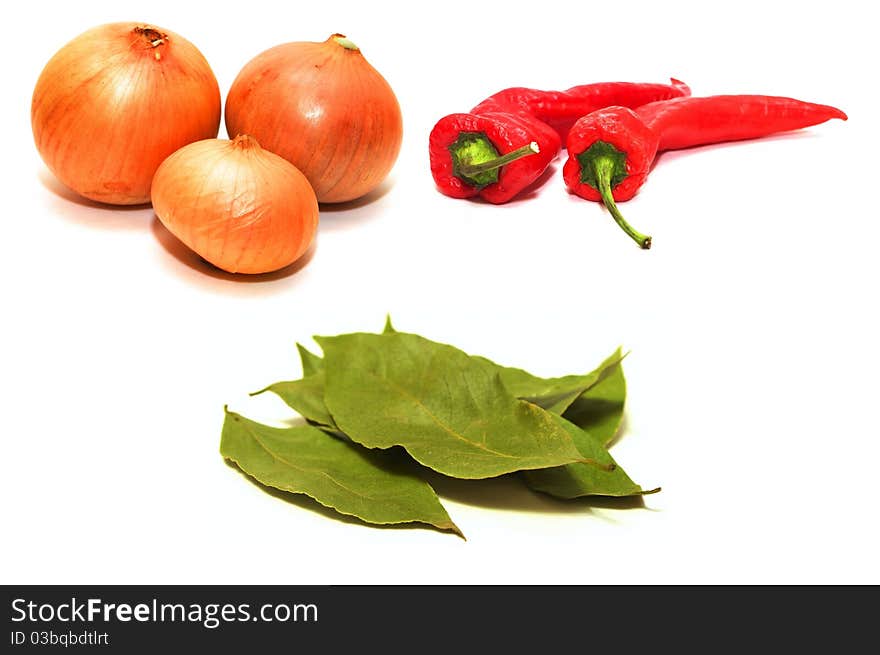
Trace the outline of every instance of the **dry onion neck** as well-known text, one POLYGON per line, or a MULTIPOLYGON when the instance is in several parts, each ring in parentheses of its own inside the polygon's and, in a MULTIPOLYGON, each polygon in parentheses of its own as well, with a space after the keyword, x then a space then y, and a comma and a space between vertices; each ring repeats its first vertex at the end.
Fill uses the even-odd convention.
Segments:
POLYGON ((358 46, 352 41, 342 34, 336 33, 331 38, 339 45, 348 50, 359 51, 358 46))
POLYGON ((232 141, 232 145, 243 150, 259 149, 259 144, 255 138, 247 134, 238 134, 232 141))
POLYGON ((154 49, 154 55, 157 61, 161 59, 161 51, 158 47, 166 45, 168 39, 168 35, 148 26, 136 26, 133 31, 135 35, 147 43, 148 47, 154 49))

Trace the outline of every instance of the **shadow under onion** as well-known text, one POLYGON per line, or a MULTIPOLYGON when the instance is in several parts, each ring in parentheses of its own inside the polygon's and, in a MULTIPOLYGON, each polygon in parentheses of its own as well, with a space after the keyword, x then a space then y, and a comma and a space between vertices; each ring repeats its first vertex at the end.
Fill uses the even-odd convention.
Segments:
POLYGON ((337 203, 319 203, 320 214, 328 213, 343 212, 348 210, 355 209, 371 204, 381 199, 390 191, 393 186, 391 178, 386 178, 380 185, 363 196, 349 201, 337 203))
POLYGON ((310 262, 317 248, 317 237, 303 255, 293 263, 279 270, 267 273, 257 274, 244 274, 230 273, 218 268, 201 257, 189 248, 169 231, 154 213, 151 230, 156 239, 165 251, 180 263, 193 270, 216 279, 248 284, 269 282, 291 277, 297 273, 310 262))
POLYGON ((152 217, 149 204, 129 205, 115 205, 97 202, 81 196, 61 183, 48 169, 42 168, 37 174, 37 178, 43 187, 52 194, 50 199, 55 202, 59 210, 54 214, 89 227, 113 230, 143 230, 152 217))

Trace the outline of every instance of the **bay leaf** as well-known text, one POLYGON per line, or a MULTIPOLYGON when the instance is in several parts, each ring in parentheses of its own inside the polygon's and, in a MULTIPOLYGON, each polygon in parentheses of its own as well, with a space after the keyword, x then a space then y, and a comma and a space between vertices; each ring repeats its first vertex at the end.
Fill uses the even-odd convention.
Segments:
POLYGON ((473 479, 492 477, 515 471, 559 466, 584 459, 568 432, 550 414, 534 404, 515 398, 504 385, 496 366, 487 360, 471 357, 459 349, 411 334, 392 332, 380 334, 357 333, 330 337, 314 337, 324 351, 325 388, 324 401, 338 428, 353 440, 371 448, 402 446, 421 464, 452 477, 473 479))
POLYGON ((622 423, 626 397, 626 382, 622 366, 615 366, 595 384, 575 399, 563 413, 563 417, 589 432, 592 437, 607 447, 613 443, 622 423))
POLYGON ((298 342, 296 345, 300 356, 303 378, 298 380, 278 382, 250 395, 255 396, 268 391, 276 394, 284 402, 311 423, 334 430, 338 429, 328 411, 323 399, 324 392, 323 359, 310 351, 298 342))
POLYGON ((582 454, 590 463, 576 463, 563 466, 523 472, 523 477, 530 488, 559 498, 570 499, 586 496, 601 496, 622 497, 648 494, 658 492, 659 488, 646 491, 632 480, 614 460, 602 443, 591 434, 561 417, 554 415, 560 426, 568 432, 582 454))
POLYGON ((277 395, 280 399, 310 422, 338 432, 338 428, 324 401, 325 371, 321 370, 299 380, 278 382, 250 395, 258 395, 268 391, 277 395))
POLYGON ((342 514, 354 516, 366 522, 377 524, 423 523, 462 534, 451 519, 432 488, 387 453, 371 451, 352 443, 330 437, 315 427, 306 425, 290 428, 277 428, 259 424, 227 409, 221 439, 220 453, 250 476, 265 485, 288 492, 304 494, 342 514))
MULTIPOLYGON (((323 370, 323 358, 317 354, 313 353, 300 343, 296 343, 297 348, 300 356, 303 377, 307 377, 323 370)), ((390 314, 387 314, 383 329, 383 333, 391 333, 396 332, 391 320, 390 314)))
MULTIPOLYGON (((326 407, 323 396, 324 392, 323 358, 309 350, 300 343, 295 343, 300 357, 303 378, 299 380, 283 381, 275 383, 250 395, 257 395, 269 391, 276 394, 289 406, 311 423, 327 428, 341 435, 338 427, 326 407)), ((389 313, 386 317, 383 333, 395 333, 389 313)))
MULTIPOLYGON (((576 374, 550 378, 538 377, 520 368, 503 366, 483 356, 471 356, 497 368, 504 384, 514 396, 527 400, 551 412, 561 414, 580 396, 598 384, 608 376, 622 373, 620 366, 625 356, 619 347, 612 355, 607 358, 594 370, 586 374, 576 374)), ((382 334, 397 333, 388 314, 382 334)), ((625 384, 623 388, 625 395, 625 384)))
MULTIPOLYGON (((503 366, 487 358, 480 356, 472 356, 497 368, 505 385, 514 396, 527 400, 555 413, 563 414, 577 398, 604 380, 607 376, 622 375, 621 362, 625 356, 619 347, 612 355, 607 358, 594 370, 586 374, 575 374, 551 378, 538 377, 520 368, 503 366)), ((297 343, 305 376, 323 367, 322 358, 312 353, 297 343)), ((583 407, 579 409, 585 420, 592 414, 597 416, 605 414, 596 403, 592 408, 583 407)), ((382 334, 397 333, 388 314, 386 319, 382 334)), ((625 383, 622 388, 625 396, 625 383)))
POLYGON ((553 413, 563 414, 577 398, 620 368, 624 356, 619 348, 594 370, 586 374, 576 374, 553 378, 540 378, 520 368, 502 366, 493 362, 486 360, 498 368, 503 383, 515 396, 529 401, 553 413))
POLYGON ((323 370, 323 359, 319 356, 306 349, 302 344, 298 343, 296 344, 300 357, 303 377, 309 377, 323 370))

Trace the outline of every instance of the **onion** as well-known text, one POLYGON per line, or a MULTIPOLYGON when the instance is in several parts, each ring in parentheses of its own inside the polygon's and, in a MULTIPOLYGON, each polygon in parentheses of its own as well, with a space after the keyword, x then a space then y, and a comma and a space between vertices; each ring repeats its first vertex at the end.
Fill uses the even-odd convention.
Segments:
POLYGON ((73 39, 53 56, 40 75, 33 94, 31 117, 36 146, 48 167, 61 182, 83 196, 101 202, 127 205, 149 202, 152 177, 164 158, 190 142, 218 136, 221 105, 218 84, 205 58, 190 42, 170 31, 137 23, 115 23, 98 26, 73 39))
POLYGON ((266 273, 285 267, 300 257, 314 240, 318 222, 318 205, 313 191, 303 174, 284 159, 262 148, 254 138, 242 134, 233 140, 208 139, 185 146, 163 162, 153 179, 152 200, 156 214, 167 229, 191 249, 213 265, 232 273, 266 273))
POLYGON ((279 45, 262 53, 246 64, 233 83, 226 101, 226 126, 229 134, 250 133, 266 148, 284 157, 302 171, 311 183, 320 202, 342 202, 361 197, 378 186, 390 171, 399 153, 402 137, 402 121, 399 104, 389 84, 367 61, 357 47, 343 35, 335 34, 322 43, 298 42, 279 45))

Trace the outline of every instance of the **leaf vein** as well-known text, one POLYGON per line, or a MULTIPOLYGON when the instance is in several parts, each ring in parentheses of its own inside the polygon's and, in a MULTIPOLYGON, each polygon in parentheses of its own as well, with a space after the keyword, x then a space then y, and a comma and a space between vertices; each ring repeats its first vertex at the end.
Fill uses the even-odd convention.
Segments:
POLYGON ((245 428, 261 448, 274 459, 283 463, 291 468, 308 473, 321 475, 340 488, 358 497, 373 501, 378 499, 350 488, 325 471, 320 469, 315 469, 295 464, 271 450, 259 437, 255 431, 245 424, 245 428))
POLYGON ((447 433, 459 440, 471 446, 491 454, 512 459, 522 459, 519 456, 494 450, 487 445, 483 443, 471 441, 464 436, 445 424, 423 403, 419 399, 415 397, 386 377, 382 377, 372 371, 368 371, 369 374, 381 383, 384 383, 392 388, 402 396, 408 399, 440 428, 447 433))

